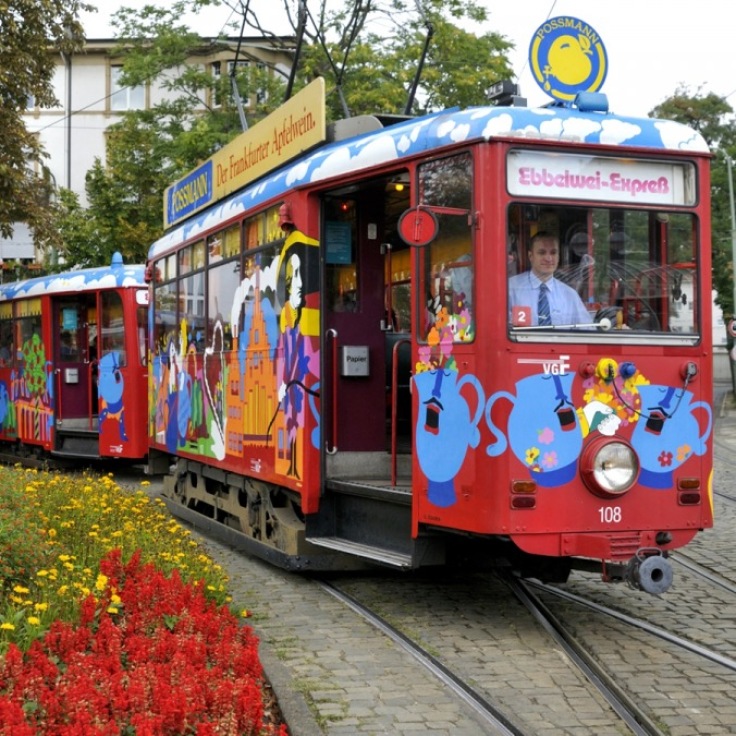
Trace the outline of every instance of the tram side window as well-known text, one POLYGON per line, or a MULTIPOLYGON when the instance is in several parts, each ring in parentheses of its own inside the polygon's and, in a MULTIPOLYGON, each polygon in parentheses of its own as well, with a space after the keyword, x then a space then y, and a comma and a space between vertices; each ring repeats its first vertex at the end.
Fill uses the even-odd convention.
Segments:
POLYGON ((179 280, 179 324, 186 322, 187 342, 188 346, 194 345, 199 353, 205 349, 205 304, 204 273, 200 272, 179 280))
POLYGON ((154 320, 153 353, 159 355, 168 355, 170 346, 176 343, 176 287, 174 282, 157 285, 154 292, 154 320))
POLYGON ((11 366, 14 353, 13 328, 12 320, 0 314, 0 367, 11 366))
POLYGON ((113 352, 117 353, 118 365, 123 366, 127 364, 127 359, 125 347, 125 327, 123 313, 123 306, 121 296, 116 292, 103 292, 101 296, 102 300, 101 345, 100 358, 105 354, 113 352))
POLYGON ((138 346, 139 360, 141 365, 145 365, 147 357, 146 352, 147 348, 146 341, 146 332, 148 321, 148 311, 147 307, 141 306, 136 309, 136 315, 138 342, 138 346))
POLYGON ((43 348, 41 341, 41 315, 26 316, 18 320, 19 332, 19 348, 17 356, 19 362, 23 362, 28 359, 34 362, 41 352, 43 348))
POLYGON ((469 217, 472 205, 472 162, 469 153, 434 161, 419 167, 420 203, 443 211, 435 211, 439 226, 438 235, 426 249, 422 257, 425 300, 425 322, 420 326, 421 338, 434 345, 451 341, 455 343, 472 341, 475 335, 474 290, 475 275, 472 233, 469 217))
POLYGON ((207 346, 213 348, 216 352, 222 350, 231 350, 233 346, 233 337, 231 327, 231 306, 234 302, 236 291, 240 283, 240 260, 232 260, 209 269, 207 276, 207 346))

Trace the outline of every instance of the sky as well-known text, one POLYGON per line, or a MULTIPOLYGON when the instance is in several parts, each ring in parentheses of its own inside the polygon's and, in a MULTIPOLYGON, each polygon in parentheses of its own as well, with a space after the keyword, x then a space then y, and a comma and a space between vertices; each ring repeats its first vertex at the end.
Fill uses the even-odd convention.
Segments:
MULTIPOLYGON (((733 30, 727 2, 712 0, 672 0, 665 2, 658 0, 486 0, 476 0, 489 12, 489 22, 480 27, 466 29, 478 33, 491 31, 501 34, 517 48, 508 55, 522 93, 530 106, 544 105, 551 100, 535 82, 528 64, 529 45, 536 29, 549 18, 571 16, 582 20, 594 29, 602 41, 607 53, 608 73, 600 91, 607 94, 611 111, 621 115, 645 116, 654 107, 672 95, 679 86, 687 87, 691 94, 718 94, 736 108, 736 65, 731 60, 733 30)), ((119 5, 141 7, 146 0, 96 0, 101 10, 97 14, 82 16, 88 38, 112 38, 114 32, 108 21, 119 5)), ((231 16, 230 9, 209 10, 205 17, 191 18, 191 25, 203 35, 217 35, 231 16)), ((254 12, 280 4, 278 0, 249 0, 254 12)), ((284 28, 274 27, 274 32, 285 32, 284 28)), ((159 0, 147 0, 149 4, 159 4, 159 0)), ((238 6, 237 0, 232 0, 231 5, 238 6)))

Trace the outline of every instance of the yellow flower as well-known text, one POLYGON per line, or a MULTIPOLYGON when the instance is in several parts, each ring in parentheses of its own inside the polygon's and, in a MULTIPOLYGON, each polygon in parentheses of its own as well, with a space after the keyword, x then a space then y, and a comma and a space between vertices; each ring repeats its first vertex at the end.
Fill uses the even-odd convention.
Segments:
POLYGON ((29 589, 24 587, 20 585, 16 585, 13 589, 14 592, 20 594, 26 594, 30 592, 29 589))
POLYGON ((38 626, 41 623, 39 618, 35 616, 29 616, 27 619, 28 623, 34 626, 38 626))
POLYGON ((97 577, 95 587, 98 591, 104 591, 107 585, 108 581, 108 577, 101 573, 97 577))
POLYGON ((7 622, 3 622, 0 626, 0 630, 6 630, 11 631, 15 630, 15 626, 11 623, 7 622))
MULTIPOLYGON (((48 603, 44 602, 40 602, 42 603, 38 603, 34 604, 34 609, 38 612, 46 611, 48 608, 48 603)), ((61 587, 65 587, 67 586, 63 586, 61 587)))

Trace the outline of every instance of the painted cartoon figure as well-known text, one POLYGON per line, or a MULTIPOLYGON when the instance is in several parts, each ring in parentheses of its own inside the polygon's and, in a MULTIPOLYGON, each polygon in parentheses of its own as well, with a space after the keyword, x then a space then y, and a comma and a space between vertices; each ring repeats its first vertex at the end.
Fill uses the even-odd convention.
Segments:
POLYGON ((129 441, 125 428, 125 409, 123 400, 124 384, 124 378, 120 370, 119 355, 118 351, 112 351, 103 355, 99 362, 99 368, 98 389, 100 401, 99 424, 101 430, 103 422, 109 419, 117 420, 121 441, 129 441))
POLYGON ((303 459, 299 457, 300 435, 305 423, 305 396, 314 391, 313 383, 318 374, 318 354, 312 346, 312 335, 316 334, 312 321, 317 313, 309 304, 310 293, 309 284, 314 281, 309 275, 309 261, 310 245, 302 241, 307 239, 298 231, 294 230, 286 240, 279 271, 280 290, 283 302, 279 320, 280 333, 277 366, 278 398, 280 409, 283 415, 284 437, 279 443, 280 451, 288 461, 287 476, 300 480, 303 459))

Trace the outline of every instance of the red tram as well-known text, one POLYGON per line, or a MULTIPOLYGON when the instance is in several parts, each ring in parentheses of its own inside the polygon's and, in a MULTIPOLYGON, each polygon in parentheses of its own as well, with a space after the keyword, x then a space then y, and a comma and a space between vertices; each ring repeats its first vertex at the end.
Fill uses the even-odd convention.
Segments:
POLYGON ((572 568, 599 570, 604 580, 624 580, 651 593, 663 593, 673 580, 667 554, 712 525, 712 363, 709 157, 700 134, 673 121, 620 117, 601 108, 602 95, 578 95, 574 104, 537 109, 488 106, 405 119, 359 118, 325 126, 323 80, 319 80, 166 191, 167 233, 150 248, 146 274, 151 278, 149 424, 151 469, 173 469, 164 494, 173 513, 228 534, 233 542, 290 569, 334 568, 367 562, 407 568, 464 560, 508 560, 526 575, 564 580, 572 568))
POLYGON ((146 415, 147 391, 146 339, 148 295, 143 266, 126 266, 116 253, 110 267, 83 269, 0 285, 0 446, 5 453, 89 460, 107 458, 142 460, 147 456, 146 415))

